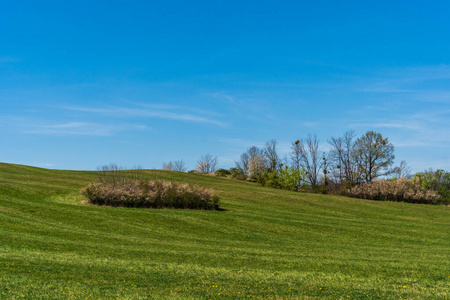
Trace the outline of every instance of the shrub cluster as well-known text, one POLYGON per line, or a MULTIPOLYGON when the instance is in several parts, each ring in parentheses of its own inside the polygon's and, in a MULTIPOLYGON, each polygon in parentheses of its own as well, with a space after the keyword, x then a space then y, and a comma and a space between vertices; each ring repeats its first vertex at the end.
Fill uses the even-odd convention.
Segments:
POLYGON ((241 169, 237 168, 230 168, 229 170, 225 169, 219 169, 213 174, 218 177, 223 177, 241 180, 247 180, 247 176, 246 175, 241 169))
POLYGON ((216 210, 219 208, 219 197, 211 190, 203 187, 170 181, 155 181, 133 180, 128 180, 118 184, 109 184, 101 181, 92 183, 85 188, 81 190, 81 193, 88 198, 90 203, 98 205, 104 205, 118 207, 151 208, 172 208, 193 209, 216 210))
POLYGON ((436 204, 441 204, 442 198, 439 194, 434 191, 425 189, 416 181, 401 178, 394 180, 386 180, 382 179, 360 184, 348 190, 348 196, 366 199, 387 201, 391 201, 415 203, 436 204))
POLYGON ((232 174, 230 170, 225 169, 221 168, 222 169, 218 169, 214 174, 215 176, 222 177, 228 177, 232 175, 230 174, 232 174))
POLYGON ((421 173, 416 173, 413 178, 414 181, 421 185, 424 189, 433 191, 437 193, 444 199, 447 204, 450 204, 450 172, 445 171, 441 169, 435 171, 431 169, 421 173))
POLYGON ((298 191, 304 189, 306 186, 306 171, 303 169, 299 170, 292 167, 287 167, 278 169, 280 170, 267 171, 263 172, 257 179, 257 182, 261 183, 263 186, 294 191, 298 191))
POLYGON ((243 181, 247 180, 247 175, 241 169, 237 168, 230 168, 231 176, 231 178, 239 180, 243 180, 243 181))

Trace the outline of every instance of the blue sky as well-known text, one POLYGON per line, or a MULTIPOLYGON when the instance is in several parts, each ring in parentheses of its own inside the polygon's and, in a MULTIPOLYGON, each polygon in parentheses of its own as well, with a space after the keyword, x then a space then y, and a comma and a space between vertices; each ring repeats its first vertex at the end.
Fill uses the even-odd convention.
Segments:
POLYGON ((431 167, 450 170, 450 4, 445 1, 99 1, 6 1, 0 7, 0 161, 61 169, 93 169, 112 162, 128 167, 160 168, 164 161, 183 159, 191 170, 201 155, 208 153, 218 156, 220 167, 230 168, 248 146, 260 146, 272 138, 278 139, 280 154, 288 154, 290 143, 311 133, 317 134, 325 150, 329 138, 353 129, 359 136, 371 129, 380 132, 394 144, 397 164, 404 159, 415 172, 431 167))

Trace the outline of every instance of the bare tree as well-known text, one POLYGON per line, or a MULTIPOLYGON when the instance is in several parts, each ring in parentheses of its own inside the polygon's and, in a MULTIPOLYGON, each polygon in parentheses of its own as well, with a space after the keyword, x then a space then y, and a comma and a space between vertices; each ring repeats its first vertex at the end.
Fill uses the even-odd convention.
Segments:
POLYGON ((308 180, 312 186, 317 186, 319 182, 319 177, 320 173, 323 163, 322 159, 323 157, 322 152, 319 148, 319 141, 316 135, 312 136, 310 133, 306 139, 307 140, 299 140, 292 144, 291 149, 291 159, 293 160, 294 168, 304 168, 307 172, 308 180))
POLYGON ((196 171, 202 174, 214 173, 216 170, 216 166, 217 168, 218 161, 217 157, 213 157, 212 155, 208 154, 205 155, 200 157, 200 158, 197 163, 196 171))
POLYGON ((287 155, 285 153, 282 158, 281 157, 280 161, 279 165, 278 165, 280 169, 284 166, 285 167, 289 167, 289 160, 287 155))
POLYGON ((357 166, 354 153, 354 148, 356 133, 353 131, 348 131, 344 134, 343 139, 344 150, 343 153, 343 158, 342 162, 343 164, 345 177, 347 181, 352 184, 356 183, 357 177, 357 166))
POLYGON ((245 174, 250 175, 250 173, 252 173, 251 169, 252 169, 250 165, 252 161, 258 160, 258 166, 262 167, 264 170, 265 166, 265 159, 264 155, 263 150, 255 146, 252 146, 247 149, 247 151, 242 154, 240 158, 240 160, 241 161, 235 162, 237 168, 241 169, 245 174))
POLYGON ((300 170, 301 168, 301 154, 300 140, 298 140, 296 141, 291 143, 291 158, 292 164, 295 170, 300 170))
POLYGON ((394 168, 393 172, 397 178, 402 178, 410 179, 412 178, 411 169, 407 164, 405 160, 401 161, 401 162, 399 166, 394 168))
POLYGON ((172 170, 175 171, 182 172, 186 172, 185 164, 183 160, 177 160, 173 162, 172 166, 172 170))
POLYGON ((276 147, 278 143, 274 138, 266 143, 263 152, 265 159, 267 162, 267 166, 269 171, 273 171, 277 169, 278 168, 280 163, 280 159, 277 152, 276 147))
POLYGON ((257 156, 262 156, 263 152, 264 151, 255 146, 251 146, 253 147, 250 147, 247 151, 251 159, 257 156))
POLYGON ((327 142, 331 145, 331 149, 329 152, 329 175, 333 177, 336 182, 342 183, 344 179, 344 169, 343 167, 344 153, 343 138, 341 137, 337 138, 333 137, 327 142))
MULTIPOLYGON (((294 170, 299 171, 303 169, 302 165, 301 164, 301 152, 300 139, 296 141, 291 143, 291 162, 294 169, 294 170)), ((302 182, 304 179, 301 172, 296 172, 298 175, 296 179, 298 183, 302 182)))
POLYGON ((341 183, 345 181, 350 184, 355 183, 356 170, 356 166, 355 162, 353 149, 354 145, 354 139, 356 135, 353 131, 346 131, 343 136, 338 138, 333 137, 327 142, 330 144, 331 148, 329 159, 331 160, 332 175, 341 183))
POLYGON ((249 165, 251 160, 250 155, 246 152, 245 152, 241 154, 240 159, 239 161, 235 162, 236 168, 240 169, 243 173, 247 174, 247 173, 249 169, 249 165))
POLYGON ((170 162, 166 164, 167 163, 163 163, 162 168, 162 170, 171 171, 173 170, 173 165, 171 161, 170 162))

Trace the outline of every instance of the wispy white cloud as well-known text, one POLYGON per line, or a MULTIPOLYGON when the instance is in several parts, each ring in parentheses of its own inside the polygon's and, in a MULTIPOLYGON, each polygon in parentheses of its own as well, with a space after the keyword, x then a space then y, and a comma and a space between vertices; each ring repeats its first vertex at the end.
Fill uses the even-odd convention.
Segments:
POLYGON ((219 165, 222 166, 234 166, 236 161, 238 158, 231 156, 219 156, 218 159, 219 165))
POLYGON ((316 128, 320 126, 322 124, 319 122, 302 122, 301 124, 306 127, 311 128, 316 128))
POLYGON ((227 102, 232 104, 236 104, 236 100, 234 97, 223 91, 217 91, 219 92, 210 93, 206 93, 206 96, 209 96, 214 98, 223 100, 227 101, 227 102))
POLYGON ((450 91, 441 91, 429 90, 425 90, 423 91, 419 91, 415 92, 415 96, 414 97, 416 100, 428 102, 445 103, 450 103, 450 91))
POLYGON ((133 117, 156 118, 188 122, 212 124, 223 127, 229 125, 225 122, 219 121, 211 117, 208 112, 200 112, 196 114, 192 113, 186 113, 181 111, 192 110, 193 109, 186 109, 182 107, 176 106, 156 105, 146 107, 138 108, 116 107, 108 107, 100 108, 88 107, 66 106, 61 108, 68 110, 84 112, 94 113, 118 117, 133 117))
POLYGON ((263 143, 240 138, 219 137, 215 140, 220 143, 230 146, 239 148, 239 149, 243 148, 247 149, 248 147, 255 146, 259 147, 263 146, 263 143))
POLYGON ((2 56, 4 57, 0 57, 0 63, 15 63, 20 61, 20 59, 16 57, 6 56, 2 56))
POLYGON ((450 142, 450 122, 447 121, 450 119, 450 110, 444 110, 430 111, 425 111, 418 113, 398 116, 394 119, 386 119, 370 120, 363 122, 353 123, 348 126, 351 128, 369 128, 390 130, 393 137, 392 140, 397 147, 411 147, 415 146, 438 147, 447 147, 450 142))
POLYGON ((70 122, 68 123, 57 124, 49 125, 34 125, 34 129, 25 129, 24 133, 32 134, 55 135, 69 135, 92 136, 112 136, 115 132, 120 131, 126 130, 137 129, 142 130, 147 128, 145 126, 137 125, 112 125, 96 123, 74 122, 70 122))
MULTIPOLYGON (((347 124, 349 128, 357 130, 378 130, 388 137, 403 155, 413 157, 415 150, 420 148, 422 152, 437 153, 444 151, 450 146, 450 65, 439 65, 437 66, 422 66, 418 67, 382 69, 362 75, 349 82, 357 93, 364 93, 359 95, 365 105, 358 107, 349 111, 350 122, 342 119, 342 123, 347 124)), ((415 168, 421 164, 413 158, 412 163, 415 168)), ((439 158, 433 156, 430 160, 439 158)))
POLYGON ((450 160, 448 156, 445 158, 437 158, 423 157, 422 156, 420 160, 412 160, 408 161, 408 165, 414 166, 414 171, 418 172, 426 170, 430 168, 435 169, 439 169, 450 170, 450 160))
POLYGON ((384 128, 407 129, 414 129, 412 130, 420 129, 420 125, 416 122, 410 121, 387 121, 383 122, 365 123, 355 123, 350 125, 350 127, 365 127, 384 128))
POLYGON ((356 90, 361 92, 370 93, 390 94, 394 95, 398 94, 411 100, 431 102, 450 102, 450 65, 440 65, 436 66, 426 66, 402 68, 389 68, 370 73, 370 77, 365 76, 357 78, 356 90), (441 84, 446 81, 448 84, 441 84))
MULTIPOLYGON (((233 155, 233 162, 239 159, 240 155, 246 151, 249 147, 255 146, 259 148, 264 148, 266 143, 270 139, 258 141, 247 140, 238 138, 219 137, 215 140, 220 143, 227 149, 228 153, 233 155)), ((284 155, 289 156, 291 149, 291 142, 281 141, 277 140, 278 144, 277 145, 277 151, 280 157, 286 156, 284 155)))
POLYGON ((218 117, 222 115, 218 113, 217 112, 200 108, 191 106, 185 106, 168 104, 154 103, 150 103, 130 102, 126 102, 140 108, 144 108, 152 110, 171 110, 173 111, 187 113, 203 115, 207 116, 209 118, 218 117))

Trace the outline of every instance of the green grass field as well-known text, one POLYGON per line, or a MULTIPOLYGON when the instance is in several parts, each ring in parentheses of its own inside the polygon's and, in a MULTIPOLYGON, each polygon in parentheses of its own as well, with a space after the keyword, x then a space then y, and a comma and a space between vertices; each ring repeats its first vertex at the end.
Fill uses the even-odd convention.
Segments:
POLYGON ((114 208, 85 205, 79 190, 97 177, 95 172, 57 171, 0 163, 0 299, 223 299, 448 299, 450 294, 450 207, 401 203, 369 201, 336 196, 298 193, 264 188, 252 183, 192 174, 158 171, 145 171, 149 178, 167 179, 203 185, 220 192, 222 211, 114 208))

